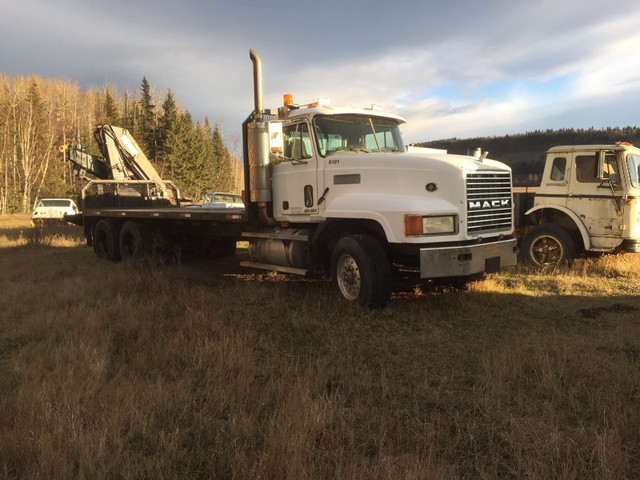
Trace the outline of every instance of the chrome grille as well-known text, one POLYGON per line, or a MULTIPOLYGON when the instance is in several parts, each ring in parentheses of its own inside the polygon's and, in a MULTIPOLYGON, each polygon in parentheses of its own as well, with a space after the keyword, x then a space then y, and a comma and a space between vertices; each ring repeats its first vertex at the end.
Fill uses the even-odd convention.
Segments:
POLYGON ((471 172, 467 174, 466 184, 467 198, 467 233, 475 234, 500 230, 510 230, 512 226, 512 208, 511 173, 502 171, 471 172))

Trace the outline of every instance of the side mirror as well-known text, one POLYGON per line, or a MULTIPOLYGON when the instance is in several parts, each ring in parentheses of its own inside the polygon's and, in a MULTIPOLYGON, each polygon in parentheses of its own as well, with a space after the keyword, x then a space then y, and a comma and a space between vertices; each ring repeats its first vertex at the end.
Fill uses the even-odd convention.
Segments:
POLYGON ((270 154, 277 157, 282 157, 283 153, 283 134, 282 123, 278 122, 269 122, 268 126, 269 136, 269 140, 270 154))

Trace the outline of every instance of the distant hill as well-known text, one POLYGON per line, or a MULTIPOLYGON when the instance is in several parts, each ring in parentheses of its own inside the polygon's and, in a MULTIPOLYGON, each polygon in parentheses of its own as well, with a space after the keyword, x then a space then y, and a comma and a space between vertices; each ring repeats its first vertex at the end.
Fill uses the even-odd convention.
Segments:
POLYGON ((620 141, 629 142, 635 145, 640 145, 640 127, 633 127, 629 126, 622 128, 616 127, 599 130, 593 129, 570 129, 537 131, 500 137, 483 137, 463 139, 453 138, 415 144, 419 146, 446 149, 449 153, 460 154, 471 153, 479 148, 489 152, 489 158, 501 161, 511 166, 514 176, 514 185, 519 186, 538 185, 541 176, 547 150, 553 146, 579 144, 612 144, 620 141))

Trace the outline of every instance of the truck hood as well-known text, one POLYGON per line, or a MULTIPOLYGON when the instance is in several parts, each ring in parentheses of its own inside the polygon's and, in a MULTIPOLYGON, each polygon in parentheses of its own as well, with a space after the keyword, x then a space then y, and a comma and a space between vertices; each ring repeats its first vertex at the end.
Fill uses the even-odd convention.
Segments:
POLYGON ((442 153, 422 153, 410 152, 408 153, 375 153, 351 155, 332 155, 324 158, 328 165, 334 164, 356 168, 382 168, 405 169, 434 170, 442 168, 466 169, 467 171, 478 170, 511 170, 508 166, 500 162, 489 159, 480 160, 475 157, 442 153))
POLYGON ((412 153, 343 155, 325 157, 324 181, 325 201, 324 217, 332 218, 369 218, 378 222, 382 225, 390 241, 419 241, 398 237, 398 233, 403 231, 402 219, 407 215, 456 215, 460 222, 458 235, 448 240, 466 240, 474 237, 466 236, 467 176, 473 173, 510 172, 510 168, 499 162, 487 159, 481 161, 474 157, 458 155, 410 152, 412 153))
MULTIPOLYGON (((474 157, 447 154, 417 153, 340 155, 324 158, 326 162, 324 184, 331 190, 344 186, 350 187, 341 193, 345 195, 356 194, 388 195, 399 199, 406 209, 415 202, 414 209, 424 211, 426 200, 431 204, 435 201, 446 201, 459 205, 466 196, 464 179, 469 172, 500 172, 511 171, 508 166, 500 162, 488 159, 481 161, 474 157), (435 185, 435 190, 426 191, 429 184, 435 185)), ((327 209, 331 204, 331 200, 338 197, 329 193, 327 200, 327 209)))

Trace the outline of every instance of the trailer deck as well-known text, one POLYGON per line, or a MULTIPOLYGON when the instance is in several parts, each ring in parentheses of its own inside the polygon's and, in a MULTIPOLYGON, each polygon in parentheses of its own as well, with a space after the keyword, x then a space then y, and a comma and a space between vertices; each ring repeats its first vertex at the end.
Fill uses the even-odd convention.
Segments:
POLYGON ((162 207, 158 208, 100 208, 88 209, 75 215, 66 215, 64 220, 77 225, 83 225, 83 218, 125 218, 141 220, 166 219, 192 221, 205 221, 215 223, 245 223, 247 220, 247 214, 245 209, 224 209, 202 208, 172 207, 162 207))

